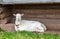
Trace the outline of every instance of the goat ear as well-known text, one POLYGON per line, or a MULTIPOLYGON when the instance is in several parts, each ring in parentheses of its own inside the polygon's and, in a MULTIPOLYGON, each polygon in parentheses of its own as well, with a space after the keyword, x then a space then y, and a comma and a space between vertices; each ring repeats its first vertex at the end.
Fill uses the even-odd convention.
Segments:
POLYGON ((22 17, 24 14, 21 14, 22 17))
POLYGON ((16 16, 16 14, 13 14, 13 16, 16 16))

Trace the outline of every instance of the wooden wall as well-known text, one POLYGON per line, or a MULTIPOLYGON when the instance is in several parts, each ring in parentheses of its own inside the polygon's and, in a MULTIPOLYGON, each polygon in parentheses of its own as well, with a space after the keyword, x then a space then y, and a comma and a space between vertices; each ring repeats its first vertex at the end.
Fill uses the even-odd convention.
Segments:
POLYGON ((21 4, 23 5, 19 4, 17 5, 18 4, 13 5, 3 5, 4 9, 5 7, 6 13, 12 13, 12 14, 17 12, 15 11, 19 9, 20 11, 19 12, 26 14, 21 18, 23 19, 30 20, 34 20, 39 21, 46 25, 47 29, 52 30, 60 30, 60 4, 21 4))

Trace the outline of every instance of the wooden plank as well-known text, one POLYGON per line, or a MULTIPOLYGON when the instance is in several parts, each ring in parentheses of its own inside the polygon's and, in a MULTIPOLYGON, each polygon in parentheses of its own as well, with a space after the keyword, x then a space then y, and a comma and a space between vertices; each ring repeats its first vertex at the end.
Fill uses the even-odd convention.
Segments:
POLYGON ((33 15, 27 14, 21 17, 26 18, 36 18, 39 19, 37 18, 48 19, 60 19, 60 15, 34 15, 36 14, 33 15))
POLYGON ((55 1, 57 0, 2 0, 4 1, 0 4, 30 4, 28 3, 32 4, 30 3, 34 4, 38 3, 36 4, 43 3, 41 4, 45 3, 47 4, 48 3, 59 3, 60 1, 59 0, 55 1))

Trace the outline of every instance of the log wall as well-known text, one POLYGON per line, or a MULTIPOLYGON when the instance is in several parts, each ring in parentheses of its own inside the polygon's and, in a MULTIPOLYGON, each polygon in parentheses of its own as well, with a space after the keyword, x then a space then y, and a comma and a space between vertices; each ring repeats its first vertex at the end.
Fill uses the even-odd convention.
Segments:
POLYGON ((12 12, 12 14, 17 12, 15 11, 19 9, 20 11, 19 12, 26 14, 21 18, 23 19, 30 20, 34 20, 39 21, 46 25, 47 29, 50 30, 60 30, 60 5, 58 4, 28 4, 30 5, 26 4, 18 5, 20 4, 16 5, 4 5, 3 7, 5 8, 6 12, 6 13, 10 14, 9 13, 11 14, 12 12))

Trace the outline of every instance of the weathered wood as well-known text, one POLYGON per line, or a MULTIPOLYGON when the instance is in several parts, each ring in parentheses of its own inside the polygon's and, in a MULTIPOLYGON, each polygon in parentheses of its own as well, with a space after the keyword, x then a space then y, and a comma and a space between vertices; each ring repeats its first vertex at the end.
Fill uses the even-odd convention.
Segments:
MULTIPOLYGON (((58 4, 54 5, 43 5, 45 4, 41 5, 40 4, 36 5, 34 4, 30 5, 26 4, 28 5, 6 5, 2 6, 6 9, 4 9, 7 17, 8 15, 9 17, 9 13, 10 14, 16 13, 16 10, 21 10, 18 12, 26 14, 21 18, 23 19, 30 20, 34 20, 39 21, 46 25, 47 29, 50 30, 60 30, 60 5, 59 4, 57 5, 58 4)), ((12 22, 14 23, 13 19, 14 21, 15 19, 11 14, 10 16, 13 17, 12 22)), ((7 18, 9 19, 10 17, 7 18)))
POLYGON ((0 4, 35 4, 44 3, 48 4, 46 3, 59 3, 60 1, 60 0, 0 0, 0 4))

